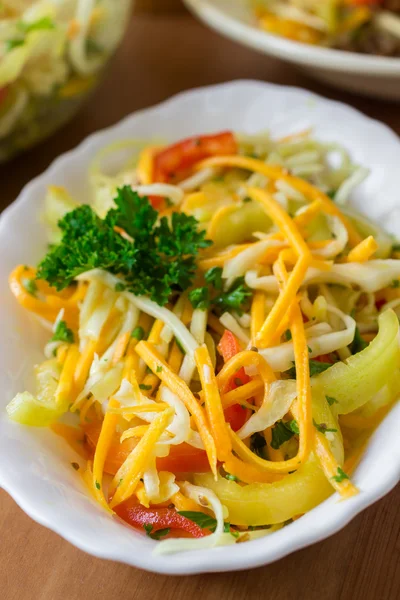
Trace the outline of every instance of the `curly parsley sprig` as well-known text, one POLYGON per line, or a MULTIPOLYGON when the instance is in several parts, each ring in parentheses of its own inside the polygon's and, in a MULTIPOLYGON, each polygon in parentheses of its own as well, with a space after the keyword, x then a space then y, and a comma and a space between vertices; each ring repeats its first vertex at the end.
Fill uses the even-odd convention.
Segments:
POLYGON ((196 219, 183 213, 173 213, 170 222, 165 216, 158 220, 158 212, 154 210, 147 198, 141 197, 128 186, 118 188, 115 200, 116 207, 109 210, 105 218, 101 220, 88 205, 83 205, 66 214, 58 223, 62 233, 62 239, 60 244, 51 249, 39 265, 37 277, 43 279, 59 290, 64 289, 80 274, 92 269, 99 268, 124 278, 126 289, 137 295, 146 295, 159 304, 165 306, 173 290, 184 290, 191 286, 196 272, 196 260, 199 250, 210 246, 212 242, 205 239, 205 233, 198 230, 198 223, 196 219), (127 234, 121 236, 121 229, 127 234))

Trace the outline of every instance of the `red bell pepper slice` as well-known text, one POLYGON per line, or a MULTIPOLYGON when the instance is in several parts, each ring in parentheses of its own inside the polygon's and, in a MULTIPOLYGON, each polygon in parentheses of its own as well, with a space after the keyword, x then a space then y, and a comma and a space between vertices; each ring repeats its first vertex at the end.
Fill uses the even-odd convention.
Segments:
POLYGON ((233 134, 228 131, 217 134, 192 137, 171 145, 155 154, 154 158, 153 177, 153 182, 167 182, 179 177, 187 171, 195 164, 201 160, 218 155, 231 155, 237 153, 237 144, 233 134))
POLYGON ((314 358, 313 360, 319 362, 323 363, 327 363, 334 364, 335 362, 335 361, 330 354, 323 354, 314 358))
MULTIPOLYGON (((237 339, 232 332, 225 330, 218 346, 218 349, 223 358, 225 363, 242 350, 242 349, 237 339)), ((229 407, 224 411, 225 419, 230 425, 234 431, 238 431, 246 422, 248 415, 248 411, 238 404, 236 404, 229 407)), ((244 368, 240 368, 233 376, 224 391, 225 393, 249 382, 251 378, 246 373, 244 368)))
MULTIPOLYGON (((201 473, 210 471, 209 462, 205 451, 200 449, 195 448, 185 443, 175 446, 171 446, 170 452, 168 456, 156 459, 156 466, 159 471, 169 471, 176 474, 192 472, 201 473)), ((121 443, 116 435, 110 447, 104 466, 104 471, 113 476, 118 470, 136 445, 138 441, 134 438, 130 438, 125 440, 121 443)), ((90 453, 93 454, 95 448, 100 434, 101 426, 101 422, 94 422, 83 425, 87 442, 87 446, 90 453)))
POLYGON ((184 531, 195 538, 200 538, 205 536, 207 532, 203 531, 197 524, 181 515, 173 509, 167 508, 146 508, 138 504, 134 497, 129 499, 115 507, 115 511, 118 516, 133 527, 141 529, 145 526, 152 525, 151 532, 156 532, 163 529, 172 529, 184 531))

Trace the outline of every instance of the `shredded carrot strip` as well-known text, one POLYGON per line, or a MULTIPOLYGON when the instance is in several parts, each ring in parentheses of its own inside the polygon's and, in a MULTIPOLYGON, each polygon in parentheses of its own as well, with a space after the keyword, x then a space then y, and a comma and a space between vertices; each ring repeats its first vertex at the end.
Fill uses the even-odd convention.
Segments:
POLYGON ((189 498, 186 498, 181 492, 177 492, 171 497, 171 501, 175 506, 176 510, 181 511, 187 511, 202 512, 201 506, 189 498))
POLYGON ((118 340, 112 359, 112 364, 114 365, 118 363, 123 357, 124 355, 130 340, 130 332, 124 332, 126 333, 122 334, 118 340))
POLYGON ((79 359, 74 376, 74 380, 77 388, 80 392, 83 388, 89 373, 90 368, 93 361, 94 355, 96 350, 97 342, 94 340, 89 340, 86 345, 79 359))
POLYGON ((109 407, 108 411, 113 414, 134 415, 143 413, 160 412, 167 409, 169 405, 159 402, 161 403, 146 404, 142 404, 134 406, 129 406, 109 407))
POLYGON ((63 344, 59 346, 57 350, 57 360, 60 365, 62 365, 64 362, 69 348, 68 344, 63 344))
POLYGON ((152 183, 153 179, 153 159, 155 152, 162 148, 160 146, 149 146, 145 148, 140 154, 137 166, 137 174, 141 183, 145 185, 152 183))
POLYGON ((127 430, 121 435, 120 440, 121 444, 124 440, 134 437, 143 437, 148 430, 149 426, 150 425, 141 425, 134 427, 127 430))
POLYGON ((171 349, 168 361, 169 364, 171 369, 176 373, 179 371, 182 362, 183 356, 183 354, 175 340, 172 345, 172 349, 171 349))
POLYGON ((303 138, 308 137, 312 132, 312 128, 308 128, 304 130, 293 134, 288 135, 278 140, 278 143, 287 143, 303 139, 303 138))
POLYGON ((79 413, 80 422, 81 424, 85 423, 87 415, 88 412, 93 405, 96 400, 95 396, 90 396, 83 404, 80 409, 80 415, 79 413))
MULTIPOLYGON (((254 378, 249 382, 232 390, 221 395, 221 401, 224 409, 235 404, 244 404, 245 400, 249 399, 263 391, 264 387, 264 384, 262 380, 257 378, 254 378)), ((254 406, 249 404, 248 407, 254 410, 255 408, 254 406)))
MULTIPOLYGON (((295 362, 297 377, 297 389, 298 393, 296 406, 298 407, 298 421, 300 432, 298 455, 299 462, 304 462, 308 456, 312 446, 313 442, 314 427, 312 421, 312 404, 309 365, 309 356, 302 315, 299 305, 294 303, 292 306, 292 319, 291 330, 294 350, 295 362)), ((289 286, 289 278, 283 261, 279 260, 276 266, 277 270, 280 274, 283 286, 289 286)))
POLYGON ((114 494, 110 504, 111 508, 119 504, 131 496, 134 492, 145 469, 151 457, 155 445, 169 424, 174 413, 173 409, 169 408, 157 416, 149 426, 146 432, 119 469, 111 482, 110 493, 114 494))
POLYGON ((256 290, 254 294, 251 309, 251 338, 253 345, 255 345, 258 332, 259 332, 265 320, 265 296, 264 292, 260 290, 256 290))
POLYGON ((339 465, 332 453, 327 439, 323 433, 317 431, 315 434, 315 451, 324 472, 328 480, 331 484, 340 494, 344 498, 348 498, 357 494, 359 491, 346 476, 345 472, 341 473, 339 470, 339 465))
POLYGON ((160 335, 164 326, 164 322, 158 319, 154 321, 152 328, 148 337, 148 341, 151 343, 156 345, 160 343, 160 335))
POLYGON ((301 178, 290 175, 286 170, 279 166, 273 165, 269 165, 260 160, 242 156, 216 156, 197 163, 196 169, 200 170, 205 168, 218 166, 223 167, 237 167, 260 173, 273 180, 284 180, 300 192, 311 201, 319 200, 321 203, 326 213, 338 217, 346 228, 349 236, 349 243, 351 247, 356 246, 362 239, 347 217, 344 216, 336 205, 332 202, 330 198, 320 190, 301 178))
POLYGON ((72 396, 74 389, 74 380, 73 375, 77 365, 79 354, 78 348, 75 344, 71 344, 65 359, 55 394, 55 397, 57 406, 63 406, 64 404, 72 402, 72 396))
POLYGON ((206 344, 198 347, 195 353, 195 359, 204 395, 205 406, 212 433, 216 444, 218 459, 222 461, 229 457, 232 447, 230 441, 220 396, 211 359, 206 344))
POLYGON ((249 196, 260 203, 266 210, 269 215, 288 239, 291 245, 299 258, 292 271, 287 284, 280 294, 272 309, 263 324, 255 339, 264 346, 271 344, 271 340, 277 327, 289 309, 304 279, 304 277, 312 259, 307 245, 301 236, 293 221, 283 208, 279 204, 270 194, 260 189, 254 188, 249 188, 248 191, 249 196))
POLYGON ((293 220, 277 201, 267 192, 259 188, 253 188, 251 187, 247 190, 250 197, 254 200, 260 203, 270 217, 279 228, 284 236, 286 237, 298 256, 308 256, 310 252, 306 243, 302 237, 298 229, 293 220))
POLYGON ((73 427, 59 422, 56 422, 50 425, 50 427, 53 432, 64 439, 73 450, 82 458, 86 460, 88 459, 88 454, 84 446, 84 434, 81 428, 73 427))
POLYGON ((302 212, 294 217, 294 221, 297 227, 302 228, 306 227, 315 217, 316 215, 320 213, 323 207, 321 202, 318 198, 306 206, 302 212))
POLYGON ((277 473, 268 472, 260 469, 256 466, 248 462, 244 462, 232 454, 231 454, 224 463, 223 467, 228 472, 236 477, 241 481, 245 483, 272 483, 281 479, 283 476, 277 473))
POLYGON ((349 253, 347 257, 347 262, 364 262, 368 261, 378 248, 378 245, 376 241, 373 236, 369 236, 352 249, 349 253))
POLYGON ((28 310, 51 322, 54 322, 60 309, 51 307, 47 304, 28 292, 26 290, 23 284, 24 279, 35 279, 35 271, 25 267, 24 265, 18 265, 11 273, 9 277, 9 282, 10 288, 18 303, 28 310))
POLYGON ((182 323, 186 326, 191 322, 193 313, 193 307, 189 299, 185 298, 184 306, 181 318, 182 323))
POLYGON ((224 266, 225 262, 233 258, 239 254, 244 250, 252 246, 252 244, 242 244, 238 245, 230 250, 219 254, 217 254, 212 257, 201 259, 198 261, 198 265, 201 270, 205 271, 216 266, 224 266))
POLYGON ((202 440, 209 460, 212 472, 216 474, 217 453, 214 440, 212 436, 203 410, 184 381, 176 374, 171 370, 169 366, 157 350, 149 342, 141 341, 136 348, 137 353, 154 372, 158 372, 159 376, 163 383, 181 399, 193 417, 202 440))
MULTIPOLYGON (((107 410, 102 424, 94 455, 93 464, 93 483, 95 496, 102 506, 108 510, 109 508, 103 492, 103 478, 104 464, 114 436, 118 421, 119 416, 108 411, 107 410)), ((119 405, 119 402, 112 397, 108 404, 109 408, 115 407, 116 409, 119 405)))
POLYGON ((281 291, 279 296, 273 307, 267 317, 260 331, 257 336, 257 340, 264 346, 270 345, 277 327, 289 310, 303 281, 310 262, 308 256, 299 259, 290 274, 288 282, 283 291, 281 291))

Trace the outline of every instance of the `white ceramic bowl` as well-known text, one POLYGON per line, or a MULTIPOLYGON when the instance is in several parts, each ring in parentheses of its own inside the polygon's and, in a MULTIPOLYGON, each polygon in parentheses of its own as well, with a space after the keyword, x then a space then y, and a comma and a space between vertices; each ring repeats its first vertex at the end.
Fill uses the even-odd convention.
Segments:
POLYGON ((251 4, 251 0, 184 0, 187 6, 207 24, 227 37, 267 54, 286 60, 304 69, 311 75, 337 87, 370 96, 400 100, 400 58, 392 58, 348 52, 300 43, 267 33, 259 28, 251 4))
POLYGON ((60 157, 42 174, 25 187, 17 201, 4 212, 0 220, 0 296, 3 302, 0 317, 0 358, 2 367, 0 378, 0 484, 33 519, 55 531, 80 548, 96 556, 119 561, 160 573, 179 574, 244 569, 269 563, 338 531, 359 512, 391 490, 400 479, 400 439, 398 432, 400 405, 396 406, 374 434, 354 478, 361 491, 356 497, 340 502, 336 494, 297 521, 268 537, 242 545, 168 556, 151 556, 155 542, 106 514, 87 494, 84 485, 70 464, 80 458, 50 431, 20 426, 8 420, 3 408, 15 393, 29 387, 33 364, 41 359, 43 336, 39 325, 15 302, 8 289, 7 276, 16 264, 37 261, 45 250, 45 235, 39 217, 46 188, 49 184, 66 185, 77 198, 84 200, 88 197, 87 168, 96 151, 114 141, 129 138, 162 136, 171 140, 198 133, 230 129, 252 133, 269 128, 274 136, 281 136, 313 126, 317 138, 336 141, 347 146, 355 160, 371 169, 371 175, 354 196, 352 204, 400 235, 399 181, 400 145, 398 138, 385 126, 369 119, 348 106, 323 99, 307 91, 248 81, 241 81, 184 93, 158 106, 134 114, 112 127, 91 136, 76 149, 60 157))

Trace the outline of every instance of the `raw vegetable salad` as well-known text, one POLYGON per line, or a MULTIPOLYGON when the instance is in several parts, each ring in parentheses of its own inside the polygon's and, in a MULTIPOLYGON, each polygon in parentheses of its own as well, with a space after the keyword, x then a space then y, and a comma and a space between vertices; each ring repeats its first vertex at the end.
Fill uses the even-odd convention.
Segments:
POLYGON ((121 39, 129 13, 130 0, 3 0, 0 4, 0 162, 8 158, 20 149, 28 147, 49 133, 66 120, 75 112, 84 97, 92 90, 98 79, 100 72, 121 39))
POLYGON ((271 33, 301 42, 326 46, 349 51, 388 56, 400 57, 400 0, 253 0, 261 27, 271 33))
POLYGON ((80 456, 72 464, 104 510, 158 541, 155 552, 166 553, 238 543, 269 534, 299 518, 336 491, 344 499, 359 493, 350 477, 373 431, 398 397, 400 386, 399 367, 400 249, 388 234, 345 206, 353 190, 369 174, 366 168, 354 164, 341 145, 316 141, 308 130, 276 141, 267 134, 245 135, 228 132, 197 136, 170 145, 125 141, 104 149, 91 166, 92 204, 78 204, 64 188, 50 187, 46 199, 45 217, 50 233, 51 248, 37 267, 18 265, 10 276, 10 288, 17 301, 49 330, 44 361, 35 367, 36 391, 17 394, 7 407, 8 416, 19 424, 48 427, 67 441, 80 456), (106 175, 101 168, 103 159, 124 150, 130 157, 118 172, 106 175))

